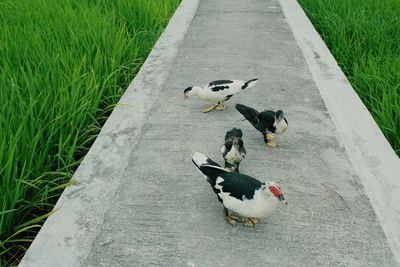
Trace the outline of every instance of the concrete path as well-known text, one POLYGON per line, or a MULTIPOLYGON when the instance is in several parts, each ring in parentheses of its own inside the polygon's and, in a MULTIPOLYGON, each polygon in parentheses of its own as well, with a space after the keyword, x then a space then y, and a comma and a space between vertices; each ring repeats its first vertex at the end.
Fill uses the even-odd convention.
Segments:
POLYGON ((340 132, 327 109, 309 67, 277 0, 208 0, 194 1, 184 0, 147 62, 116 108, 90 152, 74 177, 82 184, 67 189, 57 205, 62 208, 48 220, 20 266, 232 266, 398 266, 393 253, 361 180, 351 161, 340 132), (222 163, 219 149, 223 142, 225 132, 233 127, 243 128, 245 145, 248 153, 241 166, 241 172, 263 179, 272 179, 279 182, 289 203, 287 207, 279 210, 273 218, 265 219, 255 229, 240 225, 233 227, 225 222, 221 205, 205 180, 195 169, 191 161, 194 152, 199 151, 222 163), (182 90, 191 85, 202 85, 216 79, 246 79, 259 78, 258 85, 229 100, 226 111, 204 114, 200 112, 204 104, 198 100, 182 101, 182 90), (276 141, 280 146, 276 149, 266 148, 262 138, 234 108, 234 103, 243 103, 257 108, 283 109, 289 122, 289 130, 276 141))

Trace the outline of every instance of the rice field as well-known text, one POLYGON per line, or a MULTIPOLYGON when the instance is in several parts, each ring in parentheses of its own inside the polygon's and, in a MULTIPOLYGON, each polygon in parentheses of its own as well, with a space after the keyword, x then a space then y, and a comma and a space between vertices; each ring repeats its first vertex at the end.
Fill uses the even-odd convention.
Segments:
POLYGON ((354 88, 368 109, 397 154, 400 155, 400 0, 297 0, 300 4, 327 45, 354 88))
POLYGON ((74 183, 70 178, 95 139, 107 117, 148 55, 181 0, 63 0, 0 0, 0 262, 0 266, 17 264, 44 221, 50 214, 56 201, 64 188, 74 183))

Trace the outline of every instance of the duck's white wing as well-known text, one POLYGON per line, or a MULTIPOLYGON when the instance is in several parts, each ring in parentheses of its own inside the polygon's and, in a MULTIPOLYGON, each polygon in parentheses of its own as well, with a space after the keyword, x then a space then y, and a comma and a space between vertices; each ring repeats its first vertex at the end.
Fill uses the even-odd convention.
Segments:
POLYGON ((252 87, 257 81, 257 79, 253 79, 248 81, 238 80, 220 80, 214 81, 207 85, 203 90, 202 95, 209 100, 222 101, 227 100, 235 94, 239 93, 241 90, 252 87))
POLYGON ((217 94, 225 95, 239 93, 242 88, 245 84, 245 81, 239 80, 217 80, 219 81, 214 81, 210 83, 207 87, 207 91, 208 90, 217 94))

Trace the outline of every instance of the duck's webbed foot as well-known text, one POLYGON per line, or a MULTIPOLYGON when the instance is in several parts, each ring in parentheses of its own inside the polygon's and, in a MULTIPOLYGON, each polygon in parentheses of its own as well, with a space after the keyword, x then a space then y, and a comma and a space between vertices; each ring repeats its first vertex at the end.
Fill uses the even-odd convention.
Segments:
POLYGON ((277 145, 275 141, 275 137, 274 135, 270 133, 266 133, 265 135, 264 133, 264 142, 265 142, 267 146, 272 147, 276 147, 277 145))
POLYGON ((249 217, 243 217, 242 220, 246 226, 250 226, 255 227, 255 225, 259 223, 261 221, 257 218, 249 217))
POLYGON ((215 109, 220 104, 216 104, 209 106, 203 109, 202 111, 203 113, 207 113, 215 109))
POLYGON ((223 100, 222 102, 218 102, 218 103, 215 108, 217 110, 224 110, 225 108, 223 100))
POLYGON ((229 212, 227 208, 224 208, 224 210, 227 222, 232 225, 236 225, 239 219, 238 215, 234 213, 230 212, 229 212))

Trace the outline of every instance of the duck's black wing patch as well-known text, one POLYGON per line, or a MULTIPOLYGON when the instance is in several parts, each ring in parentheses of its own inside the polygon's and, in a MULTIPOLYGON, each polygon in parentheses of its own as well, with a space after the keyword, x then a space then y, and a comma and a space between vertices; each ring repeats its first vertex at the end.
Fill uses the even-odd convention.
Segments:
POLYGON ((211 185, 212 189, 217 196, 219 201, 222 202, 222 200, 218 195, 219 192, 220 194, 220 190, 216 188, 215 187, 217 178, 225 173, 229 172, 221 168, 223 167, 219 167, 212 165, 203 165, 199 168, 202 173, 207 176, 207 182, 211 185))
POLYGON ((227 172, 226 170, 221 167, 217 167, 212 165, 201 165, 199 169, 206 177, 207 175, 207 180, 213 187, 215 184, 215 182, 218 177, 227 172))
POLYGON ((229 84, 234 82, 231 80, 218 80, 211 82, 209 85, 209 87, 220 85, 224 85, 229 84))
POLYGON ((275 119, 275 112, 270 110, 266 110, 262 112, 258 115, 258 116, 260 123, 260 128, 268 129, 271 132, 275 132, 276 129, 273 126, 275 119))
POLYGON ((250 176, 234 172, 227 172, 220 175, 220 177, 224 179, 224 181, 218 184, 222 186, 222 191, 228 193, 232 196, 240 200, 246 199, 252 199, 256 190, 261 188, 262 184, 260 181, 250 176))
POLYGON ((208 87, 214 92, 217 92, 221 90, 228 89, 230 84, 234 82, 231 80, 218 80, 210 83, 208 87))
POLYGON ((242 104, 236 104, 235 107, 254 127, 259 121, 259 117, 258 119, 259 112, 256 110, 252 108, 242 104))
POLYGON ((221 165, 220 165, 216 162, 209 158, 207 158, 206 164, 203 165, 210 165, 218 167, 221 167, 221 165))
POLYGON ((214 86, 210 87, 211 89, 211 91, 216 92, 221 91, 219 90, 223 90, 229 88, 229 86, 225 86, 221 85, 222 86, 214 86))

